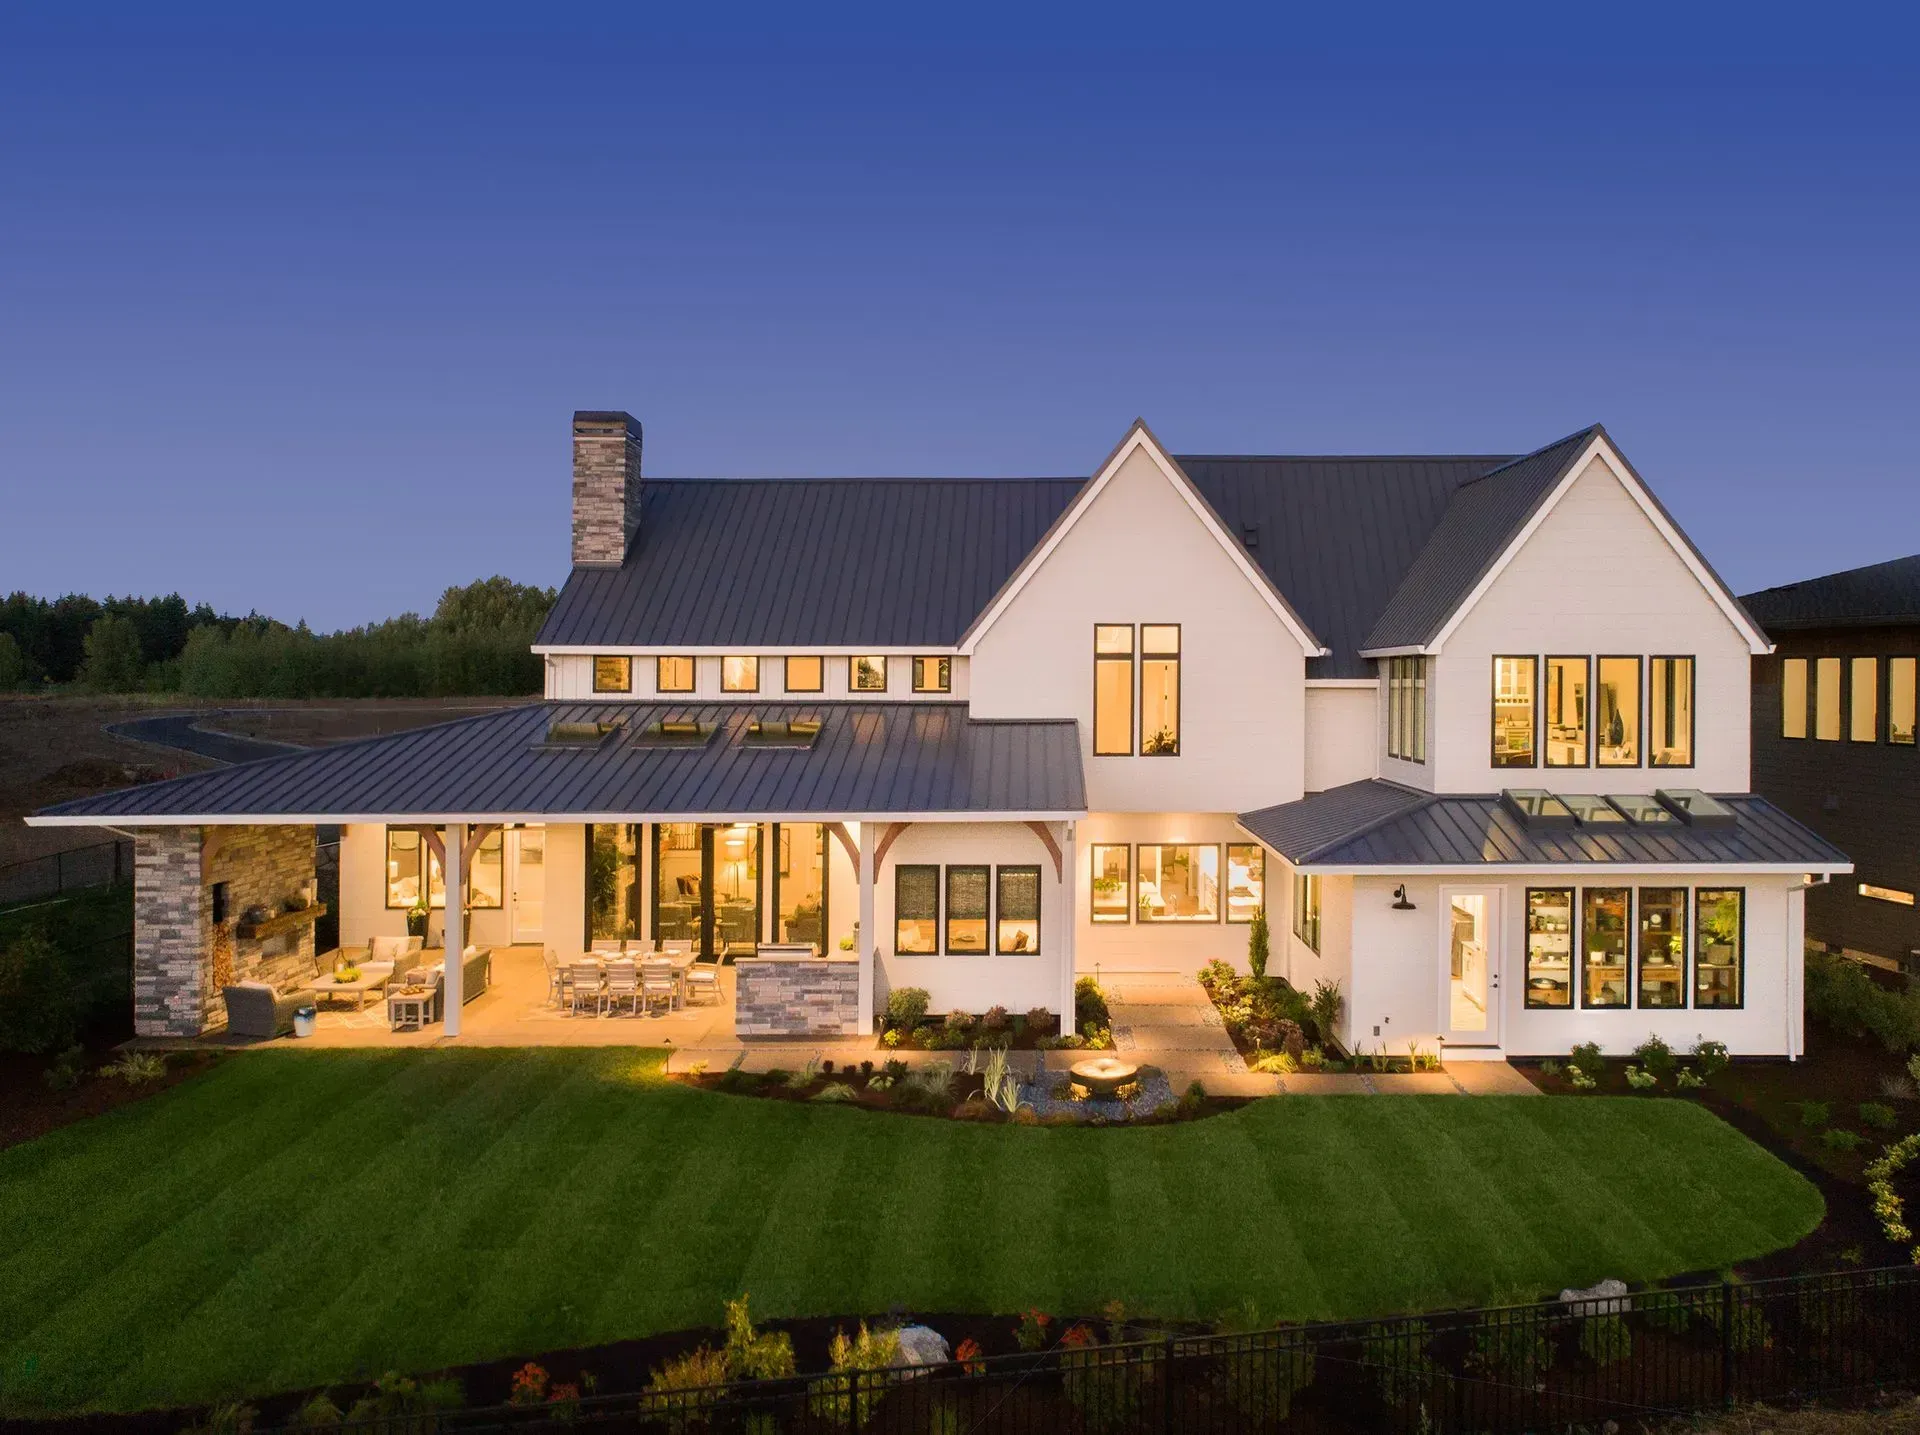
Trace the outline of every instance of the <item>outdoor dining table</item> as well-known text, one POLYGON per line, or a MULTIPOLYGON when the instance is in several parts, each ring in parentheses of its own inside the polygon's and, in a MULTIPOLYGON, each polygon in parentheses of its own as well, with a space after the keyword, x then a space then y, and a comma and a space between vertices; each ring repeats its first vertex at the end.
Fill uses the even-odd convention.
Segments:
POLYGON ((600 967, 603 972, 609 961, 633 961, 637 969, 647 960, 658 960, 664 955, 671 964, 676 988, 676 1002, 683 1002, 685 997, 685 976, 697 960, 697 955, 691 952, 677 954, 631 951, 624 954, 613 950, 600 949, 584 951, 575 961, 600 967))

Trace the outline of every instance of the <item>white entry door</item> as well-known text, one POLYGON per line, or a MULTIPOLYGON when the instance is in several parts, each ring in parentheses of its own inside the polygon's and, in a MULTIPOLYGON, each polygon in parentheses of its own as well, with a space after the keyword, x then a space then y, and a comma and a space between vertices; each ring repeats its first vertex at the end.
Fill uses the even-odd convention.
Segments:
POLYGON ((1500 1043, 1502 952, 1501 891, 1496 888, 1441 888, 1441 1015, 1445 1041, 1450 1045, 1499 1047, 1500 1043))
POLYGON ((544 936, 545 868, 545 833, 543 827, 534 826, 513 829, 512 942, 539 944, 544 936))

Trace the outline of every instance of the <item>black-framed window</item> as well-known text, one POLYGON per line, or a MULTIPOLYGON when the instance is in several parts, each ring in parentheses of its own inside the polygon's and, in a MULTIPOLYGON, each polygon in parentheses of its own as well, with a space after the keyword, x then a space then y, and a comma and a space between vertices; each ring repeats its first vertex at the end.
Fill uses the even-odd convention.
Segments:
POLYGON ((1851 658, 1849 676, 1849 739, 1857 743, 1876 743, 1879 736, 1878 706, 1879 702, 1879 666, 1877 657, 1868 656, 1851 658))
POLYGON ((1637 1005, 1643 1009, 1678 1009, 1687 1006, 1687 940, 1689 893, 1685 887, 1639 889, 1637 894, 1636 953, 1637 1005))
POLYGON ((656 658, 656 690, 661 693, 691 693, 695 691, 695 659, 691 656, 674 656, 664 655, 656 658))
POLYGON ((1641 659, 1636 656, 1600 656, 1597 661, 1597 678, 1595 692, 1595 760, 1598 767, 1638 767, 1641 761, 1641 659))
POLYGON ((857 655, 848 658, 848 691, 860 693, 886 692, 888 686, 887 655, 857 655))
POLYGON ((759 688, 759 658, 755 655, 724 655, 721 661, 721 687, 724 692, 757 692, 759 688))
POLYGON ((828 906, 830 862, 825 823, 781 823, 773 825, 774 860, 770 865, 772 883, 770 905, 773 915, 775 940, 784 943, 810 942, 826 952, 827 934, 825 923, 828 906))
POLYGON ((1041 867, 1035 865, 998 866, 995 871, 995 952, 1002 955, 1031 955, 1040 952, 1041 867))
POLYGON ((1820 741, 1839 741, 1842 736, 1842 693, 1843 663, 1840 657, 1822 657, 1814 660, 1814 737, 1820 741))
POLYGON ((1134 630, 1132 625, 1102 624, 1095 627, 1093 734, 1093 752, 1095 756, 1131 755, 1133 748, 1133 712, 1134 630))
POLYGON ((1568 888, 1528 888, 1526 895, 1526 962, 1524 1006, 1530 1009, 1566 1009, 1572 1007, 1573 993, 1572 966, 1574 889, 1568 888))
POLYGON ((589 824, 586 829, 586 897, 589 941, 608 939, 632 939, 640 937, 645 894, 642 884, 641 857, 642 824, 589 824))
POLYGON ((1497 768, 1531 768, 1537 765, 1537 744, 1538 658, 1533 656, 1495 656, 1493 660, 1492 680, 1491 765, 1497 768))
POLYGON ((1890 744, 1915 746, 1916 730, 1916 658, 1908 656, 1888 658, 1888 692, 1887 739, 1890 744))
POLYGON ((1627 888, 1582 888, 1581 1007, 1585 1009, 1623 1008, 1630 1005, 1629 945, 1631 914, 1631 889, 1627 888))
POLYGON ((1256 913, 1265 910, 1265 848, 1259 843, 1231 843, 1226 845, 1227 881, 1226 921, 1230 923, 1251 924, 1256 913))
POLYGON ((1095 923, 1130 923, 1132 915, 1131 882, 1131 848, 1126 844, 1107 844, 1095 843, 1090 845, 1091 874, 1090 885, 1090 920, 1095 923))
POLYGON ((945 870, 945 912, 943 949, 950 954, 985 954, 988 950, 991 874, 988 865, 948 865, 945 870))
POLYGON ((1550 768, 1586 767, 1591 765, 1589 708, 1590 659, 1585 656, 1550 656, 1546 658, 1545 745, 1545 765, 1550 768))
POLYGON ((1320 951, 1322 921, 1320 877, 1296 872, 1293 879, 1292 927, 1293 935, 1317 955, 1320 951))
POLYGON ((1742 1007, 1744 998, 1744 888, 1700 888, 1695 894, 1694 1004, 1697 1009, 1729 1009, 1742 1007))
POLYGON ((1809 662, 1804 656, 1783 658, 1781 665, 1781 734, 1784 739, 1805 739, 1808 735, 1809 662))
POLYGON ((790 693, 818 693, 824 690, 824 661, 821 656, 787 656, 784 661, 784 689, 790 693))
POLYGON ((1652 767, 1690 767, 1694 765, 1695 726, 1695 659, 1691 656, 1658 655, 1650 658, 1648 753, 1648 765, 1652 767))
POLYGON ((1417 763, 1425 763, 1427 742, 1426 723, 1427 660, 1422 657, 1397 657, 1388 660, 1388 722, 1387 749, 1389 757, 1417 763))
POLYGON ((1181 627, 1176 624, 1142 624, 1140 628, 1140 716, 1139 749, 1140 755, 1177 756, 1181 750, 1181 684, 1180 679, 1181 627))
POLYGON ((631 657, 618 655, 596 655, 592 660, 592 688, 595 693, 627 693, 632 691, 631 657))
MULTIPOLYGON (((386 908, 410 910, 419 904, 421 891, 426 890, 430 909, 444 909, 446 900, 442 862, 419 831, 389 826, 386 830, 386 908)), ((497 828, 477 846, 465 871, 466 907, 471 910, 498 910, 504 905, 504 831, 497 828)))
POLYGON ((1139 844, 1136 850, 1137 872, 1136 904, 1138 920, 1144 923, 1189 923, 1216 922, 1220 919, 1219 848, 1218 844, 1139 844))
POLYGON ((936 865, 902 864, 895 867, 895 922, 894 945, 896 953, 902 955, 934 955, 939 951, 940 868, 936 865))
POLYGON ((917 693, 947 693, 951 691, 951 656, 917 656, 912 659, 912 690, 917 693))

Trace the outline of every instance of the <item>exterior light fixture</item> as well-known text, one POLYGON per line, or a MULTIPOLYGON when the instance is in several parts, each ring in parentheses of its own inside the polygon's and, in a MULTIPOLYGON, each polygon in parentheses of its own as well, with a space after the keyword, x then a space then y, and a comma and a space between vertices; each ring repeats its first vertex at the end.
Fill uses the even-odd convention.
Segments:
POLYGON ((1416 910, 1415 904, 1408 900, 1406 886, 1403 884, 1396 887, 1394 894, 1395 899, 1391 906, 1393 910, 1407 911, 1416 910))

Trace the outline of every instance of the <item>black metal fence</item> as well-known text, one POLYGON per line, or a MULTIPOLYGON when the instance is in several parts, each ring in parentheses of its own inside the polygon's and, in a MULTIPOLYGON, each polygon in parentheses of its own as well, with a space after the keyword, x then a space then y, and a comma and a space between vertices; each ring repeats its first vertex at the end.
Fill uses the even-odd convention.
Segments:
POLYGON ((1190 1432, 1287 1431, 1515 1432, 1636 1422, 1745 1402, 1857 1398, 1875 1389, 1910 1387, 1920 1375, 1920 1269, 1903 1268, 1643 1292, 1614 1300, 1473 1310, 1372 1322, 1304 1326, 1233 1335, 1173 1335, 1108 1343, 1092 1326, 1069 1327, 1049 1350, 920 1369, 849 1373, 637 1395, 572 1397, 537 1405, 435 1413, 395 1404, 380 1419, 351 1421, 340 1429, 365 1431, 583 1429, 726 1435, 900 1435, 955 1431, 978 1435, 1185 1435, 1190 1432))
POLYGON ((124 838, 75 848, 0 867, 0 906, 61 895, 67 892, 131 881, 134 869, 133 842, 124 838))

